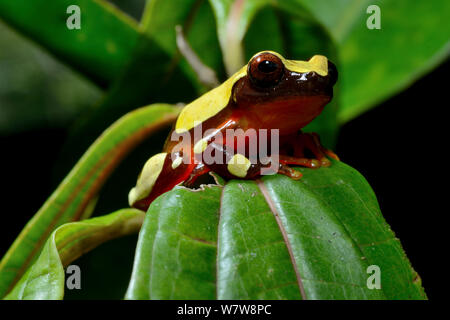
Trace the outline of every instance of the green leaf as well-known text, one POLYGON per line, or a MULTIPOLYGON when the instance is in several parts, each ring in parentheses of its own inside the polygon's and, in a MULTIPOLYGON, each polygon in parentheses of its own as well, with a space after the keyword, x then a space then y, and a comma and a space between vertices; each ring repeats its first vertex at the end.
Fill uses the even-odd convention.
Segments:
POLYGON ((426 299, 419 277, 412 268, 399 242, 382 217, 376 198, 368 183, 359 173, 341 162, 333 161, 332 167, 313 170, 301 168, 304 177, 297 182, 281 175, 267 176, 257 181, 232 180, 223 186, 210 186, 194 191, 179 187, 161 196, 150 206, 140 233, 132 275, 126 298, 131 299, 426 299), (381 272, 381 289, 369 289, 367 285, 368 278, 373 273, 367 271, 370 265, 378 265, 381 272))
POLYGON ((219 228, 219 247, 217 259, 217 299, 301 299, 294 269, 291 265, 290 257, 281 233, 273 214, 264 199, 256 183, 250 183, 242 181, 231 181, 226 187, 222 195, 221 218, 219 228))
POLYGON ((0 18, 47 49, 61 59, 74 67, 102 86, 108 85, 118 76, 131 54, 137 42, 139 34, 136 21, 124 14, 106 1, 100 0, 61 0, 55 1, 35 0, 31 1, 27 0, 0 0, 0 18), (81 12, 81 29, 69 30, 66 25, 66 20, 71 15, 65 12, 70 5, 79 5, 81 12))
MULTIPOLYGON (((92 212, 92 205, 99 190, 105 181, 120 162, 134 147, 156 131, 172 123, 179 112, 179 108, 169 105, 157 104, 135 110, 120 119, 104 132, 88 150, 41 208, 27 224, 0 262, 0 298, 8 293, 12 287, 38 255, 45 241, 53 230, 64 223, 75 221, 88 217, 92 212)), ((17 192, 27 192, 26 188, 17 192)))
POLYGON ((73 160, 82 154, 92 140, 100 134, 102 130, 119 117, 128 112, 143 105, 163 101, 167 103, 187 103, 198 97, 199 92, 204 92, 205 88, 200 85, 195 74, 187 63, 179 54, 175 42, 175 26, 179 24, 184 26, 185 31, 192 46, 199 53, 201 58, 212 67, 220 69, 221 65, 220 51, 215 33, 214 18, 211 10, 206 1, 166 1, 157 0, 148 2, 143 15, 143 21, 139 27, 139 37, 126 65, 105 96, 93 110, 82 119, 77 124, 66 144, 59 162, 64 164, 59 171, 66 173, 73 164, 73 160))
POLYGON ((79 222, 68 223, 61 226, 54 231, 47 241, 39 257, 17 284, 11 292, 5 299, 10 300, 53 300, 62 299, 64 295, 65 276, 64 267, 86 252, 91 250, 104 242, 133 233, 137 232, 141 226, 144 218, 144 212, 134 209, 123 209, 108 215, 79 222))
POLYGON ((340 162, 334 162, 332 167, 318 170, 301 170, 305 174, 303 183, 294 181, 285 177, 265 177, 263 181, 267 200, 279 217, 279 223, 284 230, 304 286, 306 298, 346 299, 369 298, 406 299, 420 299, 425 297, 418 275, 411 267, 401 247, 400 243, 382 217, 375 195, 365 179, 353 169, 340 162), (366 282, 368 275, 366 271, 369 265, 378 265, 381 270, 381 291, 367 289, 366 282))
POLYGON ((66 126, 78 115, 84 110, 91 106, 92 102, 99 99, 102 92, 92 83, 81 77, 71 69, 57 61, 46 52, 10 28, 0 20, 0 62, 1 66, 0 81, 0 135, 5 136, 9 134, 28 131, 38 128, 62 128, 66 126))
POLYGON ((215 14, 217 23, 217 31, 224 58, 224 62, 228 75, 231 75, 242 67, 246 63, 242 43, 245 34, 252 19, 261 8, 269 3, 271 1, 257 1, 253 0, 249 1, 218 0, 210 0, 210 2, 215 14))
POLYGON ((195 192, 184 188, 176 188, 158 198, 149 208, 139 236, 132 278, 126 294, 126 299, 214 299, 216 290, 215 281, 217 228, 219 220, 220 194, 222 187, 212 186, 195 192))
POLYGON ((181 25, 187 40, 195 52, 204 63, 216 71, 221 79, 225 78, 222 62, 220 47, 217 39, 216 28, 213 12, 211 8, 206 0, 186 0, 181 2, 172 0, 153 0, 147 2, 144 12, 141 24, 141 29, 147 36, 151 38, 162 48, 173 57, 173 63, 179 63, 181 69, 186 74, 196 87, 199 92, 204 92, 206 89, 198 81, 197 75, 185 59, 179 54, 176 42, 175 26, 181 25))
POLYGON ((403 90, 443 61, 448 58, 450 51, 450 26, 447 22, 450 12, 450 4, 447 0, 428 1, 358 0, 331 1, 327 0, 297 0, 297 2, 303 4, 316 19, 321 22, 331 35, 337 47, 339 58, 340 83, 342 90, 338 119, 342 123, 352 119, 398 92, 403 90), (371 14, 366 13, 368 5, 379 5, 381 12, 381 30, 369 30, 366 25, 366 21, 371 14))

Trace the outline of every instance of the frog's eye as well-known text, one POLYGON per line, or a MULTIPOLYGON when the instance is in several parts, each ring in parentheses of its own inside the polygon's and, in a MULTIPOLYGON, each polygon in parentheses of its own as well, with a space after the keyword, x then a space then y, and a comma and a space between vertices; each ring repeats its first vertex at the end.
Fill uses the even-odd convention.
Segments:
POLYGON ((270 53, 266 52, 258 55, 253 58, 250 62, 248 68, 248 74, 252 82, 257 86, 266 88, 269 87, 274 86, 279 82, 284 71, 284 65, 279 57, 270 53))

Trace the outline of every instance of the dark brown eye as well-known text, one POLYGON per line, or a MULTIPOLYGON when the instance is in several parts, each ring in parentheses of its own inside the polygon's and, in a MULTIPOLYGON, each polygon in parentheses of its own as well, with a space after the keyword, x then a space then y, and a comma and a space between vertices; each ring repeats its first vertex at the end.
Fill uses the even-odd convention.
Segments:
POLYGON ((267 73, 272 73, 276 71, 278 67, 278 65, 272 61, 268 60, 264 60, 258 64, 258 69, 260 72, 267 73))
POLYGON ((272 53, 264 52, 255 57, 250 61, 248 69, 248 74, 252 82, 257 86, 266 88, 268 87, 275 86, 279 82, 284 71, 284 66, 280 58, 272 53))

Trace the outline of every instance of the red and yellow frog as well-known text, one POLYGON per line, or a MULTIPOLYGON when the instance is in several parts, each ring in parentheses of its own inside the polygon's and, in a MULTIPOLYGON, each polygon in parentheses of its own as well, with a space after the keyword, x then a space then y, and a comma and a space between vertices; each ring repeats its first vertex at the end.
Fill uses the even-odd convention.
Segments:
POLYGON ((330 165, 329 157, 337 159, 336 155, 322 146, 317 135, 313 133, 304 133, 300 130, 321 113, 325 105, 333 98, 333 87, 337 79, 337 68, 325 56, 316 55, 307 61, 296 61, 286 59, 276 52, 264 51, 253 56, 248 63, 221 85, 210 91, 184 107, 178 117, 174 128, 165 144, 163 152, 153 156, 145 163, 136 185, 129 193, 129 204, 144 211, 156 197, 182 183, 186 186, 192 186, 198 177, 212 171, 225 178, 254 179, 267 172, 284 174, 294 179, 301 179, 301 173, 288 166, 295 165, 313 168, 330 165), (259 148, 264 145, 271 144, 264 157, 260 156, 259 148), (227 135, 231 131, 235 135, 227 135), (277 145, 273 144, 276 137, 277 145))

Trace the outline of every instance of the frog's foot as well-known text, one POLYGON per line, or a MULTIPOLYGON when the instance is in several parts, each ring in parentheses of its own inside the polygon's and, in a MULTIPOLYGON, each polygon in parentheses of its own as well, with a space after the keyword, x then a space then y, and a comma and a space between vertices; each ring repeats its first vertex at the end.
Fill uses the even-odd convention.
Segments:
POLYGON ((290 167, 289 165, 303 166, 309 168, 317 168, 321 166, 321 163, 316 159, 311 159, 302 157, 300 158, 289 156, 284 155, 280 155, 279 158, 280 165, 278 173, 285 175, 295 180, 302 178, 302 173, 290 167))
POLYGON ((321 163, 316 159, 311 159, 303 157, 298 157, 300 158, 290 156, 280 155, 279 162, 283 165, 294 165, 306 167, 311 168, 316 168, 321 166, 321 163))
POLYGON ((286 165, 282 164, 280 164, 280 167, 278 171, 279 174, 285 175, 295 180, 298 180, 303 176, 301 172, 294 169, 286 165))
POLYGON ((313 154, 316 159, 311 159, 318 161, 319 165, 317 166, 322 166, 327 167, 331 165, 331 161, 327 157, 327 156, 335 160, 339 160, 338 156, 333 152, 325 148, 321 143, 318 134, 314 133, 301 133, 299 137, 299 142, 296 146, 295 151, 295 155, 303 158, 305 149, 309 150, 313 154))

